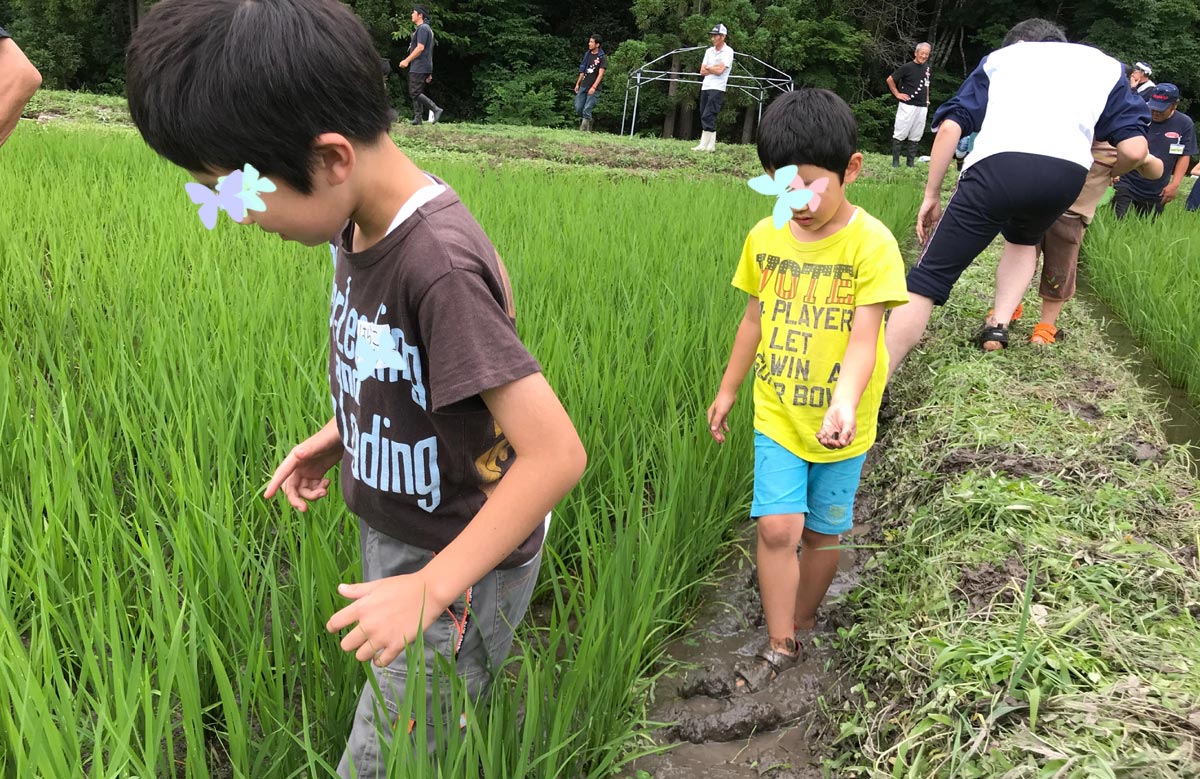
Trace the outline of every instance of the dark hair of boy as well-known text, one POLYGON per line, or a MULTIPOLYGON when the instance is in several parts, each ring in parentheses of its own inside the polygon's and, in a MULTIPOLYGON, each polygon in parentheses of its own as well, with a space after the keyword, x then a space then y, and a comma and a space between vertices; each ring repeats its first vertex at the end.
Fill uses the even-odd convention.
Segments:
POLYGON ((765 113, 759 128, 757 147, 759 159, 764 169, 773 171, 789 165, 813 165, 836 173, 841 180, 852 155, 856 152, 857 140, 856 124, 852 111, 845 101, 832 92, 822 89, 802 89, 786 93, 773 101, 765 113))
POLYGON ((422 17, 422 21, 428 23, 430 20, 430 15, 428 9, 423 5, 414 5, 412 10, 417 13, 422 17))
POLYGON ((602 40, 599 34, 594 33, 589 36, 591 40, 592 40, 598 45, 602 45, 602 40))
POLYGON ((312 192, 313 139, 321 133, 334 133, 368 144, 390 129, 389 105, 380 73, 379 57, 363 24, 346 6, 334 0, 165 0, 153 6, 138 26, 127 52, 126 89, 131 117, 149 146, 171 162, 189 171, 235 170, 252 163, 263 176, 278 178, 304 195, 312 192))
POLYGON ((1002 43, 1001 48, 1020 42, 1067 42, 1067 38, 1063 29, 1054 23, 1040 18, 1031 18, 1015 24, 1006 35, 1002 43))

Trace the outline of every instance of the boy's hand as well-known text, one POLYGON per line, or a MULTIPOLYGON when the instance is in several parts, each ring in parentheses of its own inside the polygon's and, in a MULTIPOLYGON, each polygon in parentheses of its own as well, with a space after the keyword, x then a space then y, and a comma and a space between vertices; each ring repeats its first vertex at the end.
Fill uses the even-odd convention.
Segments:
POLYGON ((857 408, 848 403, 837 403, 830 406, 825 416, 822 426, 816 436, 818 441, 827 448, 838 449, 846 447, 854 441, 857 430, 857 408))
POLYGON ((343 445, 335 424, 331 421, 324 428, 292 449, 275 471, 264 493, 264 498, 271 499, 281 487, 289 503, 299 512, 306 512, 307 502, 327 496, 330 480, 323 477, 342 457, 343 445))
POLYGON ((341 649, 353 653, 358 661, 373 660, 378 667, 388 666, 420 634, 435 622, 448 605, 435 603, 422 574, 418 573, 395 576, 363 583, 338 585, 339 594, 354 601, 334 614, 327 623, 327 629, 331 634, 354 625, 340 642, 341 649))
POLYGON ((923 201, 918 214, 916 229, 919 240, 922 245, 926 243, 931 236, 942 214, 940 198, 926 196, 923 201))
POLYGON ((727 418, 736 400, 736 394, 720 391, 707 411, 707 416, 710 433, 718 443, 724 443, 729 429, 727 418))

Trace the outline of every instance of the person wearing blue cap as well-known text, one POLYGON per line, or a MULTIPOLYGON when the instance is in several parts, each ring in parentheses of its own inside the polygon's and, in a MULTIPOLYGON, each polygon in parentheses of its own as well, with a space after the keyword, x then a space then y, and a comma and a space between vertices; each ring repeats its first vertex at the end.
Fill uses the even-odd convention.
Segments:
POLYGON ((692 149, 695 151, 714 151, 716 143, 716 118, 724 101, 729 75, 734 59, 734 51, 726 42, 728 31, 724 24, 716 24, 710 32, 712 46, 706 50, 700 70, 700 75, 704 77, 700 94, 700 107, 702 134, 699 144, 692 149))
POLYGON ((1176 84, 1160 83, 1152 90, 1148 103, 1151 113, 1152 122, 1147 137, 1150 153, 1163 161, 1163 173, 1157 179, 1147 178, 1135 171, 1125 174, 1116 182, 1113 204, 1117 218, 1123 218, 1132 206, 1137 214, 1156 216, 1176 197, 1179 187, 1188 171, 1190 156, 1199 153, 1193 119, 1176 109, 1181 95, 1176 84))
POLYGON ((0 27, 0 145, 2 145, 15 128, 28 101, 41 85, 41 75, 5 30, 0 27))

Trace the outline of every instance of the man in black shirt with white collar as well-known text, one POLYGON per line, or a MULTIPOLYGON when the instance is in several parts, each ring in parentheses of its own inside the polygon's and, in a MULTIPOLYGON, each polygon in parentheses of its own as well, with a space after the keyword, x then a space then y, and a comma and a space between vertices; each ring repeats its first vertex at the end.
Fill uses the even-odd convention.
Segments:
POLYGON ((919 142, 924 132, 929 102, 930 69, 928 62, 931 52, 931 44, 923 42, 916 47, 913 60, 901 66, 887 78, 888 87, 898 102, 893 135, 893 167, 898 167, 901 150, 906 154, 908 167, 913 167, 919 142))

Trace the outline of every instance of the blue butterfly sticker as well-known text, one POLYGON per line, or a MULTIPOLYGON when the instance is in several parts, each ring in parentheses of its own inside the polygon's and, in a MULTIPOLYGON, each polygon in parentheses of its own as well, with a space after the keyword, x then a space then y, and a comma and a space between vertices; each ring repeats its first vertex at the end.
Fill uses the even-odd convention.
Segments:
POLYGON ((228 175, 218 178, 215 190, 195 182, 185 183, 185 190, 193 203, 200 206, 198 213, 202 223, 208 230, 214 229, 221 209, 225 210, 234 221, 240 222, 245 219, 247 210, 266 211, 266 206, 260 195, 276 191, 276 185, 268 179, 261 176, 255 167, 247 163, 243 170, 236 170, 228 175))
POLYGON ((798 174, 798 166, 792 165, 777 169, 773 176, 764 174, 749 180, 748 185, 759 194, 778 197, 772 213, 774 226, 781 230, 793 216, 792 211, 802 209, 811 202, 816 195, 811 189, 791 189, 798 174))

